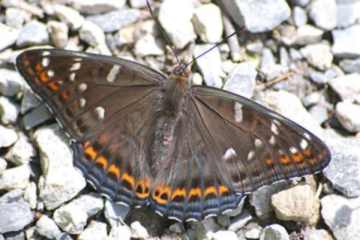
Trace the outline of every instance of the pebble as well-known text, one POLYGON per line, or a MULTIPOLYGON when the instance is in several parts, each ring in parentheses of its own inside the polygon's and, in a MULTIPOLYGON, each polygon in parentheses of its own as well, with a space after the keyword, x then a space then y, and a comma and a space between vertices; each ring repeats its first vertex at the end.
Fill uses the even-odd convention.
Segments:
POLYGON ((340 97, 343 100, 349 99, 353 99, 360 94, 360 74, 356 73, 352 73, 354 74, 350 74, 342 76, 329 80, 329 85, 331 86, 332 90, 336 92, 340 97))
POLYGON ((55 47, 60 48, 65 48, 68 42, 68 34, 69 30, 67 25, 64 23, 56 21, 49 21, 48 23, 48 27, 50 35, 51 40, 55 47))
POLYGON ((350 132, 355 133, 360 131, 360 117, 359 119, 360 113, 360 105, 358 104, 353 103, 350 101, 345 101, 341 102, 336 103, 336 110, 335 108, 337 118, 341 124, 346 130, 350 132))
POLYGON ((304 239, 309 240, 334 240, 332 236, 328 231, 321 229, 307 229, 303 232, 304 238, 304 239))
POLYGON ((78 0, 76 1, 72 1, 72 6, 76 9, 82 13, 91 15, 103 13, 108 12, 114 10, 120 9, 124 7, 126 3, 126 0, 90 0, 84 1, 78 0))
POLYGON ((244 227, 246 224, 252 220, 253 220, 253 216, 247 211, 244 211, 241 215, 236 217, 233 219, 228 227, 228 230, 236 232, 237 231, 244 227))
POLYGON ((332 31, 333 40, 334 42, 332 47, 332 51, 335 56, 340 57, 360 57, 360 45, 358 44, 354 44, 354 42, 360 42, 360 25, 354 25, 352 26, 344 29, 340 29, 332 31))
POLYGON ((24 126, 26 130, 28 130, 40 125, 48 120, 53 118, 52 114, 49 111, 46 105, 41 105, 28 113, 24 116, 23 116, 22 120, 23 126, 24 126))
POLYGON ((311 0, 291 0, 291 2, 295 5, 303 7, 305 7, 309 4, 311 0))
POLYGON ((227 79, 223 88, 223 89, 239 95, 243 96, 247 98, 251 98, 253 96, 255 89, 257 72, 256 69, 256 65, 252 62, 244 62, 239 64, 238 64, 229 75, 228 79, 227 79))
POLYGON ((117 225, 119 223, 124 223, 124 220, 125 218, 128 214, 130 210, 131 209, 127 206, 123 206, 125 205, 118 204, 109 200, 106 200, 105 203, 104 214, 105 218, 110 225, 113 226, 117 225))
POLYGON ((15 143, 18 139, 18 136, 15 130, 11 128, 5 127, 1 125, 0 126, 0 148, 4 148, 9 147, 15 143))
POLYGON ((0 176, 0 190, 22 189, 26 188, 29 183, 30 175, 31 174, 29 165, 22 165, 20 166, 14 167, 4 170, 0 176))
POLYGON ((274 32, 274 38, 278 39, 283 43, 288 46, 299 45, 304 45, 309 44, 316 43, 320 41, 324 33, 324 31, 311 25, 306 24, 296 28, 293 26, 288 25, 282 26, 280 26, 278 30, 274 32))
POLYGON ((0 96, 0 114, 1 122, 6 125, 15 123, 17 120, 19 113, 20 109, 19 105, 12 101, 8 98, 0 96))
POLYGON ((149 238, 149 234, 145 227, 141 225, 141 223, 137 221, 134 222, 130 224, 130 228, 132 233, 131 236, 134 238, 145 239, 149 238))
POLYGON ((293 18, 294 24, 298 27, 302 26, 306 24, 308 20, 307 15, 307 13, 302 7, 296 6, 293 9, 293 18))
POLYGON ((31 210, 29 206, 25 201, 21 200, 17 201, 9 202, 0 202, 0 233, 4 233, 17 231, 21 230, 26 226, 32 222, 33 222, 34 218, 34 214, 31 210))
POLYGON ((135 22, 139 19, 140 15, 140 14, 139 10, 135 9, 124 9, 120 10, 114 11, 100 15, 96 15, 88 17, 85 19, 96 24, 97 25, 106 33, 117 31, 135 22))
MULTIPOLYGON (((130 0, 129 2, 131 7, 136 8, 142 8, 147 6, 146 1, 147 3, 147 0, 130 0)), ((152 4, 152 0, 148 1, 150 2, 150 4, 152 4)))
POLYGON ((266 48, 264 48, 262 54, 260 69, 261 73, 265 76, 266 80, 270 80, 274 79, 279 76, 288 72, 288 68, 280 64, 276 64, 274 56, 270 49, 266 48))
POLYGON ((331 67, 333 59, 333 54, 332 56, 330 45, 327 43, 317 43, 319 44, 314 44, 308 45, 305 47, 301 49, 301 52, 307 61, 313 66, 321 70, 325 70, 331 67))
POLYGON ((130 228, 126 225, 118 224, 120 225, 114 226, 112 227, 109 234, 108 239, 111 240, 116 240, 120 239, 125 240, 130 240, 131 238, 131 232, 130 228))
POLYGON ((327 226, 328 226, 337 240, 360 239, 360 230, 359 226, 360 212, 359 204, 360 206, 360 198, 348 199, 342 196, 333 194, 325 196, 321 200, 321 204, 322 208, 321 213, 327 226))
POLYGON ((78 240, 93 240, 95 235, 97 240, 108 240, 107 235, 107 227, 105 223, 96 221, 91 221, 89 224, 81 234, 79 235, 78 240))
POLYGON ((216 240, 225 240, 223 239, 230 240, 238 240, 238 238, 235 232, 223 230, 221 230, 214 233, 211 232, 207 234, 207 236, 209 239, 216 240))
POLYGON ((111 53, 106 44, 105 37, 105 35, 101 28, 99 27, 95 24, 89 21, 85 21, 82 26, 79 32, 80 39, 82 40, 91 46, 96 48, 100 51, 98 52, 101 53, 105 55, 111 55, 111 53))
POLYGON ((37 206, 37 186, 34 182, 30 182, 27 186, 24 191, 24 200, 28 202, 31 208, 31 209, 35 209, 37 206))
MULTIPOLYGON (((286 229, 282 226, 278 224, 271 224, 273 225, 266 226, 261 233, 260 238, 260 240, 290 240, 289 234, 288 234, 286 229)), ((309 238, 308 240, 310 240, 309 238)))
POLYGON ((34 139, 40 150, 40 161, 44 175, 40 178, 39 185, 40 195, 47 209, 51 210, 56 208, 65 202, 71 199, 79 193, 86 185, 85 179, 78 169, 73 168, 73 157, 72 152, 69 147, 64 141, 64 137, 60 132, 58 125, 50 125, 52 126, 43 127, 36 130, 34 134, 34 139))
POLYGON ((16 165, 20 165, 29 163, 31 160, 36 154, 36 152, 33 146, 30 142, 28 138, 23 133, 19 133, 18 135, 18 139, 16 142, 10 149, 6 154, 5 157, 8 161, 13 163, 16 165))
POLYGON ((10 97, 14 96, 19 93, 25 88, 25 84, 24 80, 20 75, 18 72, 6 69, 1 68, 0 71, 0 91, 1 95, 10 97))
POLYGON ((191 19, 192 19, 194 11, 194 7, 191 0, 184 0, 180 1, 176 0, 164 0, 161 4, 159 11, 159 16, 158 18, 161 25, 168 35, 171 41, 177 49, 181 49, 185 47, 188 43, 193 41, 196 37, 191 19))
MULTIPOLYGON (((204 55, 199 58, 196 59, 196 63, 199 68, 199 69, 203 76, 207 86, 210 86, 219 88, 223 85, 221 77, 225 74, 224 73, 221 66, 221 58, 220 51, 216 48, 204 55)), ((200 45, 196 45, 193 52, 194 56, 194 57, 198 56, 206 51, 211 48, 212 45, 208 44, 204 44, 200 45)))
POLYGON ((19 47, 23 47, 37 45, 48 44, 49 42, 49 36, 46 25, 36 20, 32 20, 32 21, 28 23, 22 28, 16 41, 16 45, 19 47))
POLYGON ((215 43, 221 41, 222 36, 223 32, 223 24, 222 20, 221 11, 215 4, 209 3, 201 6, 195 9, 193 18, 192 19, 196 34, 198 35, 203 42, 208 43, 215 43))
POLYGON ((57 4, 56 3, 53 7, 54 13, 62 22, 66 23, 68 27, 72 30, 77 30, 81 27, 85 20, 83 16, 76 10, 72 8, 63 5, 57 4))
POLYGON ((94 215, 102 209, 103 209, 103 202, 102 198, 94 195, 86 194, 88 195, 82 195, 78 198, 66 204, 55 210, 53 218, 57 225, 64 231, 70 234, 80 234, 84 229, 86 225, 88 218, 94 215))
POLYGON ((337 1, 337 27, 339 28, 343 28, 348 27, 354 24, 360 20, 360 2, 356 1, 337 1))
MULTIPOLYGON (((142 24, 139 28, 137 35, 140 35, 137 39, 134 47, 134 51, 137 56, 159 56, 164 54, 164 47, 162 41, 158 38, 157 37, 158 33, 154 31, 156 23, 153 21, 147 21, 142 24)), ((124 39, 128 38, 125 36, 126 37, 121 37, 124 39)), ((123 40, 124 43, 128 41, 124 40, 123 40)))
POLYGON ((23 92, 23 96, 21 101, 20 112, 22 114, 24 114, 30 110, 36 107, 40 104, 40 100, 31 90, 27 89, 26 88, 23 92))
POLYGON ((320 205, 319 200, 312 189, 309 185, 299 185, 272 195, 271 202, 275 212, 277 218, 281 220, 288 221, 298 221, 306 223, 304 224, 315 225, 319 218, 319 209, 320 205))
POLYGON ((336 27, 337 19, 337 9, 336 0, 313 0, 309 6, 309 16, 312 21, 314 21, 315 25, 325 30, 331 30, 335 28, 336 27))
POLYGON ((36 223, 36 232, 40 235, 45 237, 48 239, 60 239, 58 238, 61 234, 61 232, 59 228, 56 224, 53 219, 52 219, 46 215, 42 215, 38 220, 36 223))
POLYGON ((1 51, 12 45, 16 42, 17 39, 19 34, 19 30, 9 27, 1 23, 0 24, 0 37, 1 35, 0 42, 0 51, 1 51))
POLYGON ((339 65, 343 71, 345 71, 347 73, 359 73, 360 75, 360 58, 355 58, 357 59, 345 59, 341 61, 340 61, 339 65))
POLYGON ((7 167, 7 161, 4 159, 0 157, 0 176, 7 167))
POLYGON ((29 20, 30 16, 27 12, 21 9, 15 8, 7 8, 5 12, 5 18, 7 27, 8 26, 16 29, 20 29, 27 20, 29 20))

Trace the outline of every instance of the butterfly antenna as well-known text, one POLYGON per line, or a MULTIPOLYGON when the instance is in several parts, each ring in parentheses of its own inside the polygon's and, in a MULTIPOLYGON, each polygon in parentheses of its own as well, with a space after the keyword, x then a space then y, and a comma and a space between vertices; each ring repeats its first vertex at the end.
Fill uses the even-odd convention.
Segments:
POLYGON ((158 19, 156 18, 150 3, 149 0, 146 0, 146 3, 149 10, 150 14, 155 21, 156 23, 159 27, 161 34, 162 35, 164 36, 166 43, 166 45, 170 48, 172 52, 175 57, 178 64, 180 63, 180 61, 173 47, 170 39, 168 35, 164 30, 161 25, 158 19))
POLYGON ((234 32, 226 37, 225 38, 224 40, 220 42, 218 42, 214 45, 199 55, 194 58, 188 63, 184 66, 185 68, 194 63, 194 61, 195 61, 209 52, 216 48, 223 43, 223 41, 227 39, 230 38, 238 33, 238 31, 234 31, 234 32))

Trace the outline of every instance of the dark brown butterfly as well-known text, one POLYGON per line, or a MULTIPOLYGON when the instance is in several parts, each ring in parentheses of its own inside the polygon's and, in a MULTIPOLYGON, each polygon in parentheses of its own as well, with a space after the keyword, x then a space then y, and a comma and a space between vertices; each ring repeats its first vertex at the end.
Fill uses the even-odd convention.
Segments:
POLYGON ((321 140, 297 124, 262 106, 246 98, 215 88, 199 86, 191 86, 188 81, 188 72, 179 65, 169 77, 145 66, 132 61, 86 53, 52 49, 26 50, 17 59, 17 67, 35 93, 42 97, 66 131, 71 136, 76 166, 80 168, 88 180, 95 186, 98 191, 116 201, 130 206, 149 205, 158 213, 180 221, 197 220, 222 213, 227 210, 236 208, 243 196, 261 186, 275 181, 317 172, 328 164, 330 157, 328 149, 321 140))

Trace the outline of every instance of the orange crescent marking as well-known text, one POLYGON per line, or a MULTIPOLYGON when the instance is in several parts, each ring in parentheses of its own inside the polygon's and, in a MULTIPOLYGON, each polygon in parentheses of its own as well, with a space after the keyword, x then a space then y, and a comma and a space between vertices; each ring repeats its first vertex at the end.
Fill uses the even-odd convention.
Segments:
POLYGON ((135 181, 134 177, 130 175, 126 172, 125 172, 123 176, 121 178, 122 180, 127 182, 132 188, 133 190, 135 186, 135 181))
POLYGON ((101 166, 104 170, 108 168, 108 159, 102 155, 98 156, 96 159, 96 163, 100 165, 101 165, 101 166))
POLYGON ((136 194, 138 197, 143 199, 148 197, 149 195, 149 183, 148 179, 144 179, 137 181, 136 185, 136 189, 137 191, 138 186, 140 186, 141 190, 141 192, 136 191, 136 192, 136 194))
POLYGON ((191 188, 189 192, 189 198, 194 197, 199 197, 199 199, 202 195, 202 192, 200 188, 198 187, 194 188, 191 188))
POLYGON ((271 159, 266 159, 265 161, 266 165, 270 166, 273 165, 273 160, 271 159))
POLYGON ((111 164, 109 168, 108 167, 107 171, 115 176, 116 176, 117 179, 120 179, 120 168, 115 165, 116 164, 111 164))
POLYGON ((223 185, 222 184, 219 188, 219 191, 220 195, 224 195, 222 194, 227 193, 229 192, 229 188, 223 185))
POLYGON ((300 153, 294 153, 296 154, 292 154, 292 157, 295 163, 299 163, 303 161, 304 160, 304 156, 300 153))
POLYGON ((280 156, 280 162, 285 165, 289 164, 290 163, 290 159, 287 155, 284 155, 280 156))
POLYGON ((84 152, 86 156, 87 156, 92 160, 94 160, 95 159, 97 155, 97 151, 89 144, 86 143, 85 146, 86 144, 85 150, 84 152))
POLYGON ((214 194, 216 197, 217 195, 217 191, 215 186, 209 186, 211 187, 207 187, 204 192, 204 196, 209 196, 207 195, 214 194))
POLYGON ((173 200, 177 197, 181 197, 185 198, 186 196, 186 190, 183 188, 176 188, 171 197, 172 201, 173 200))
POLYGON ((168 199, 171 194, 171 190, 168 186, 165 185, 157 187, 154 193, 153 197, 155 201, 159 204, 163 205, 168 203, 168 199), (164 199, 160 197, 164 194, 168 195, 167 196, 167 199, 164 199))

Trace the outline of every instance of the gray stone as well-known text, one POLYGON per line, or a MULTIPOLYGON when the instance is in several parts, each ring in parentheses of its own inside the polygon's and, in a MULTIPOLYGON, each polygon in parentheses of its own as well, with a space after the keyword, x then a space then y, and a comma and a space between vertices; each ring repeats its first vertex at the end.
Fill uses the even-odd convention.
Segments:
MULTIPOLYGON (((220 51, 216 48, 201 57, 196 59, 196 63, 200 70, 203 76, 206 83, 206 85, 219 88, 222 86, 222 81, 221 77, 225 74, 224 73, 221 66, 221 58, 220 51)), ((198 56, 208 50, 212 46, 209 44, 206 44, 202 45, 196 45, 194 51, 194 57, 198 56)))
POLYGON ((327 226, 328 226, 334 235, 337 240, 360 239, 360 230, 359 226, 360 216, 360 207, 359 209, 360 202, 360 198, 351 199, 347 199, 344 197, 337 195, 333 194, 323 197, 321 200, 321 204, 322 208, 321 213, 327 226))
POLYGON ((79 12, 72 8, 62 5, 57 4, 53 6, 54 13, 61 21, 65 23, 73 30, 77 30, 81 27, 84 22, 84 18, 79 12))
POLYGON ((267 78, 265 79, 270 80, 274 79, 279 76, 288 72, 288 67, 282 65, 275 62, 275 58, 270 49, 266 48, 263 49, 262 55, 260 69, 262 73, 267 78))
POLYGON ((360 131, 360 117, 359 119, 360 113, 360 105, 358 104, 353 103, 350 101, 345 101, 341 102, 336 103, 336 110, 335 108, 337 118, 341 124, 346 130, 350 132, 355 133, 360 131))
POLYGON ((23 79, 20 75, 20 74, 15 71, 10 70, 6 69, 0 69, 0 91, 1 95, 8 96, 14 96, 22 91, 25 87, 25 83, 23 79))
POLYGON ((321 40, 322 36, 324 33, 324 31, 311 25, 306 24, 296 28, 294 26, 288 25, 280 26, 278 30, 274 34, 274 38, 278 39, 286 45, 290 46, 295 45, 305 45, 319 42, 321 40))
POLYGON ((26 130, 32 129, 33 128, 39 125, 52 118, 52 114, 49 111, 46 105, 41 105, 25 115, 22 119, 23 124, 26 130))
POLYGON ((289 183, 284 181, 280 181, 282 182, 277 182, 270 185, 267 185, 260 188, 253 192, 250 196, 250 203, 255 209, 256 216, 260 218, 262 220, 266 220, 270 219, 273 214, 273 210, 271 206, 271 197, 273 194, 282 190, 289 186, 289 183))
POLYGON ((69 147, 64 141, 64 136, 61 134, 58 126, 52 125, 53 126, 44 127, 37 129, 34 134, 34 139, 39 147, 40 153, 40 161, 44 175, 40 178, 39 183, 40 196, 45 204, 46 208, 50 210, 56 208, 65 202, 71 199, 79 193, 86 185, 85 180, 81 172, 73 167, 73 154, 69 147))
POLYGON ((303 7, 305 7, 309 4, 311 0, 291 0, 291 2, 295 5, 303 7))
POLYGON ((7 8, 6 11, 5 16, 6 14, 6 25, 13 28, 20 29, 23 25, 25 21, 30 19, 31 16, 25 11, 21 9, 15 8, 7 8))
POLYGON ((321 229, 314 229, 308 228, 303 231, 304 239, 309 240, 334 240, 330 233, 328 231, 321 229))
POLYGON ((230 226, 229 224, 228 230, 236 232, 237 231, 244 227, 245 225, 253 219, 252 215, 247 211, 244 211, 241 215, 232 220, 231 221, 230 226))
POLYGON ((49 42, 49 35, 47 29, 47 28, 44 24, 39 22, 35 20, 33 20, 25 25, 20 32, 16 42, 17 47, 24 47, 33 45, 37 45, 48 44, 49 42))
POLYGON ((27 186, 24 191, 24 196, 23 196, 25 201, 28 202, 31 208, 31 209, 35 209, 37 205, 37 187, 35 183, 34 182, 30 182, 27 186))
POLYGON ((240 19, 235 19, 235 21, 242 21, 244 24, 247 30, 253 33, 263 32, 270 31, 279 25, 290 17, 291 12, 289 7, 286 1, 280 0, 268 0, 256 1, 247 0, 243 1, 236 1, 234 8, 230 10, 233 14, 233 16, 239 16, 240 19))
POLYGON ((122 225, 120 224, 116 226, 114 226, 112 227, 109 234, 108 239, 111 240, 116 240, 120 239, 125 240, 130 240, 131 238, 131 232, 130 228, 126 225, 122 225))
POLYGON ((355 73, 342 76, 329 80, 329 84, 334 91, 340 96, 342 100, 351 99, 353 99, 360 94, 360 74, 355 73))
POLYGON ((308 20, 306 11, 302 8, 298 6, 295 6, 293 9, 293 20, 296 26, 298 27, 302 26, 306 24, 308 20))
POLYGON ((360 21, 360 2, 356 1, 346 1, 342 2, 337 2, 337 27, 342 28, 348 27, 360 21))
POLYGON ((0 157, 0 176, 7 167, 7 161, 4 159, 0 157))
POLYGON ((360 180, 358 176, 360 175, 360 143, 358 139, 354 138, 345 139, 329 135, 325 140, 331 152, 332 158, 328 166, 324 171, 324 174, 328 180, 332 183, 332 186, 346 196, 351 197, 360 197, 360 180))
POLYGON ((106 200, 105 203, 104 215, 107 221, 112 226, 114 226, 118 224, 119 223, 124 223, 124 220, 125 218, 128 214, 130 210, 131 209, 127 206, 123 206, 125 205, 118 204, 109 200, 106 200))
POLYGON ((30 175, 31 174, 29 165, 20 165, 22 166, 12 167, 14 168, 9 168, 3 171, 0 176, 0 190, 22 189, 26 188, 29 183, 30 175))
MULTIPOLYGON (((147 6, 146 1, 147 3, 147 0, 130 0, 129 2, 131 7, 134 8, 142 8, 147 6)), ((152 4, 152 0, 148 1, 150 2, 150 4, 152 4)))
POLYGON ((262 227, 257 224, 256 224, 251 223, 246 226, 247 229, 245 231, 245 235, 246 239, 258 239, 260 238, 261 230, 262 232, 262 227))
POLYGON ((55 47, 60 48, 65 48, 68 42, 68 27, 65 23, 54 21, 49 21, 48 23, 48 27, 51 39, 55 47))
MULTIPOLYGON (((156 30, 155 32, 156 26, 156 22, 151 20, 152 21, 146 21, 142 23, 142 24, 138 26, 138 30, 135 31, 138 36, 134 47, 134 51, 137 57, 138 56, 156 56, 163 55, 164 53, 164 47, 162 41, 158 38, 157 38, 159 34, 156 30)), ((128 33, 124 31, 119 31, 120 38, 124 39, 128 37, 124 36, 120 36, 123 35, 127 35, 128 33)), ((123 40, 124 43, 127 40, 123 40)), ((129 30, 132 32, 134 31, 129 30)), ((117 44, 120 45, 122 44, 117 44)))
POLYGON ((21 200, 20 201, 8 202, 1 202, 0 205, 0 233, 4 233, 22 230, 25 226, 31 223, 34 219, 34 214, 31 210, 29 206, 25 201, 21 200))
POLYGON ((40 100, 31 90, 27 89, 23 92, 22 102, 21 100, 21 102, 20 113, 23 114, 34 108, 40 104, 40 100))
POLYGON ((225 240, 223 239, 230 240, 238 240, 238 238, 235 232, 225 230, 221 230, 214 233, 211 232, 207 234, 207 236, 209 239, 218 240, 225 240))
POLYGON ((141 223, 137 221, 136 221, 132 223, 131 222, 130 226, 133 238, 145 239, 149 238, 149 234, 145 227, 141 225, 141 223))
POLYGON ((107 228, 106 224, 101 222, 95 221, 91 221, 90 223, 80 235, 79 234, 78 240, 93 240, 95 235, 97 240, 107 240, 107 228))
POLYGON ((332 56, 330 45, 327 43, 320 43, 316 44, 308 45, 307 46, 301 49, 301 52, 307 61, 313 66, 321 70, 325 70, 328 68, 330 68, 333 60, 333 54, 332 56))
POLYGON ((333 38, 334 42, 332 49, 332 51, 335 56, 342 57, 359 57, 360 55, 360 45, 358 44, 353 44, 359 42, 360 42, 360 25, 354 25, 350 27, 345 29, 340 29, 332 31, 333 38))
POLYGON ((91 16, 86 18, 87 20, 92 22, 99 26, 103 31, 107 33, 117 31, 135 22, 139 19, 140 15, 140 11, 136 9, 124 9, 120 10, 114 11, 100 15, 91 16))
POLYGON ((11 148, 7 153, 5 156, 6 159, 16 165, 20 165, 29 163, 32 157, 36 156, 36 152, 34 148, 27 137, 23 134, 21 132, 18 136, 18 140, 17 141, 11 148))
POLYGON ((260 237, 260 240, 289 240, 290 238, 288 234, 286 229, 282 226, 277 224, 271 224, 273 225, 266 226, 263 230, 260 237))
POLYGON ((102 209, 104 205, 102 198, 94 195, 83 195, 78 198, 63 206, 62 206, 55 211, 53 218, 56 223, 60 228, 68 233, 73 234, 80 234, 84 229, 86 225, 88 218, 94 215, 102 209))
POLYGON ((345 71, 347 73, 360 73, 360 58, 355 58, 357 59, 345 59, 341 61, 340 61, 339 65, 343 71, 345 71))
POLYGON ((3 127, 5 126, 0 125, 0 148, 4 148, 9 147, 15 143, 18 139, 18 136, 15 130, 11 128, 3 127))
POLYGON ((71 3, 73 7, 82 13, 89 14, 97 14, 111 11, 123 8, 126 4, 126 0, 89 0, 85 1, 81 0, 72 0, 71 3))
POLYGON ((247 98, 251 98, 253 96, 255 89, 257 72, 256 69, 256 65, 252 62, 244 62, 237 65, 230 74, 229 78, 226 81, 223 89, 234 93, 243 96, 247 98))
POLYGON ((42 236, 46 237, 48 239, 58 239, 58 238, 61 234, 61 232, 57 225, 56 224, 53 219, 49 218, 46 214, 42 215, 36 223, 36 232, 42 236))
POLYGON ((335 28, 336 27, 337 19, 336 21, 337 13, 337 9, 336 0, 313 0, 309 6, 309 17, 314 21, 315 25, 325 30, 331 30, 335 28))
POLYGON ((194 25, 195 31, 202 41, 206 43, 215 43, 220 41, 222 37, 223 31, 223 25, 221 13, 220 9, 214 4, 211 3, 202 5, 195 9, 193 18, 192 20, 194 25))
POLYGON ((0 51, 1 51, 12 45, 16 42, 17 39, 19 34, 19 30, 12 28, 9 27, 1 23, 0 24, 0 37, 1 35, 0 42, 0 51))
POLYGON ((5 97, 0 96, 0 114, 1 122, 6 125, 15 123, 17 120, 20 109, 19 105, 16 104, 16 103, 5 97))
POLYGON ((322 104, 318 104, 316 105, 311 107, 309 111, 311 115, 314 119, 315 120, 320 124, 321 124, 326 121, 329 117, 329 115, 330 109, 329 109, 325 106, 322 104))
POLYGON ((99 52, 105 55, 111 55, 111 53, 106 44, 105 37, 105 35, 101 28, 97 25, 92 22, 88 21, 85 21, 82 26, 79 32, 80 39, 87 43, 91 46, 96 48, 100 51, 99 52))
POLYGON ((181 1, 175 0, 164 0, 161 4, 159 11, 159 20, 161 25, 167 33, 170 39, 176 48, 181 49, 185 47, 188 43, 193 41, 196 37, 191 19, 192 19, 194 11, 194 7, 191 0, 185 0, 181 1))

